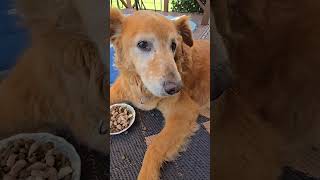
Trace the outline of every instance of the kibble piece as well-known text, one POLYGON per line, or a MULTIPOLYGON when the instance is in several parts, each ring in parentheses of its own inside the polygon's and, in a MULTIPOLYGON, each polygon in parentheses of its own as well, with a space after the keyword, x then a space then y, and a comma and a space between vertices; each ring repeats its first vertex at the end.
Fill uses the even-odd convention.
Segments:
POLYGON ((9 148, 7 149, 2 153, 1 160, 1 164, 0 165, 2 166, 6 166, 7 162, 8 159, 11 153, 11 151, 9 148))
POLYGON ((122 126, 121 125, 117 125, 117 129, 120 130, 122 129, 122 126))
POLYGON ((28 150, 30 148, 30 144, 28 144, 28 141, 25 145, 25 149, 28 150))
POLYGON ((39 147, 40 146, 39 143, 35 142, 30 146, 30 148, 28 153, 28 157, 30 157, 39 147))
POLYGON ((59 180, 63 178, 69 174, 72 173, 73 170, 72 169, 70 166, 66 166, 68 167, 64 167, 59 170, 58 174, 58 178, 59 180))
POLYGON ((42 170, 46 168, 46 164, 45 164, 41 162, 36 162, 34 163, 26 169, 29 170, 31 171, 34 170, 42 170))
POLYGON ((45 178, 46 177, 46 173, 44 171, 38 170, 32 170, 31 172, 31 176, 38 177, 40 177, 45 178))
POLYGON ((50 155, 54 156, 58 153, 57 152, 54 148, 52 149, 51 149, 46 152, 45 157, 50 156, 50 155))
POLYGON ((20 160, 16 162, 11 169, 9 173, 9 175, 16 177, 18 175, 19 171, 21 171, 27 164, 28 163, 24 160, 20 160))
POLYGON ((16 161, 17 155, 15 154, 11 154, 8 159, 6 165, 7 166, 11 168, 15 163, 16 161))
POLYGON ((51 167, 54 166, 55 162, 54 156, 52 155, 48 155, 45 157, 45 161, 47 165, 51 167))
POLYGON ((18 177, 21 179, 26 179, 29 175, 30 177, 30 171, 27 171, 26 169, 22 169, 24 170, 21 170, 18 177))
POLYGON ((50 168, 49 168, 48 172, 47 170, 48 180, 58 180, 58 173, 56 169, 52 167, 50 168))

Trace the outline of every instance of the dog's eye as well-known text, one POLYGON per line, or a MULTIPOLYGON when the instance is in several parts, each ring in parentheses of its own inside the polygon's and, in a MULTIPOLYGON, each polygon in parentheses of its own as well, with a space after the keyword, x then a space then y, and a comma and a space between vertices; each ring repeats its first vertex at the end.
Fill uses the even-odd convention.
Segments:
POLYGON ((174 42, 171 43, 171 48, 173 52, 176 50, 176 43, 174 42))
POLYGON ((141 50, 146 51, 150 51, 152 46, 150 42, 146 41, 140 41, 139 43, 138 41, 137 48, 138 46, 141 50))

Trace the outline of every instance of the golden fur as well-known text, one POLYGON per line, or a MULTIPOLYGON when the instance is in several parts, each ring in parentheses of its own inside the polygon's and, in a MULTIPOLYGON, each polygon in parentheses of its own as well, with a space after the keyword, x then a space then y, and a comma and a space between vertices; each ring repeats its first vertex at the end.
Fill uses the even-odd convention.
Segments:
POLYGON ((193 41, 192 37, 192 33, 187 23, 188 17, 185 16, 175 21, 170 21, 163 17, 155 13, 147 11, 139 11, 128 17, 124 17, 118 10, 113 9, 110 13, 110 37, 115 48, 116 52, 115 62, 120 72, 120 74, 115 83, 111 86, 110 93, 110 98, 111 104, 124 101, 128 101, 132 103, 137 107, 144 110, 150 110, 156 108, 161 111, 165 119, 165 126, 161 132, 157 135, 147 150, 144 158, 142 167, 138 177, 139 180, 150 180, 159 179, 160 173, 160 168, 163 162, 173 160, 185 144, 188 138, 196 131, 197 127, 196 120, 199 114, 199 106, 208 103, 210 90, 210 53, 208 41, 193 41), (180 74, 183 84, 183 88, 179 93, 173 96, 157 96, 150 92, 143 80, 144 79, 152 78, 157 83, 161 77, 171 79, 166 74, 173 74, 177 72, 176 79, 180 74), (135 42, 136 37, 144 36, 146 34, 150 34, 154 37, 154 41, 164 45, 159 48, 155 49, 155 53, 151 60, 147 59, 144 63, 138 58, 134 56, 135 42), (171 36, 177 39, 177 48, 174 55, 166 46, 171 36), (140 71, 138 67, 146 63, 148 64, 147 73, 147 77, 140 71))
POLYGON ((232 8, 225 6, 232 1, 219 0, 222 6, 216 11, 221 13, 225 10, 225 16, 215 15, 217 21, 232 28, 229 33, 225 27, 217 26, 228 41, 233 70, 236 80, 231 91, 222 96, 215 105, 214 122, 213 156, 214 160, 214 179, 231 180, 235 179, 258 180, 277 180, 281 174, 282 167, 289 166, 316 177, 320 176, 319 156, 320 130, 320 95, 319 76, 320 22, 313 20, 320 15, 320 2, 311 0, 301 1, 297 0, 285 1, 260 0, 236 1, 232 8), (241 12, 236 16, 231 16, 232 11, 241 12))
POLYGON ((103 106, 105 101, 102 89, 103 81, 102 83, 103 67, 98 47, 100 42, 94 40, 86 28, 86 20, 82 18, 89 15, 82 12, 77 5, 87 6, 81 0, 75 1, 59 1, 17 0, 17 7, 18 13, 23 15, 23 22, 31 32, 31 41, 29 46, 18 60, 17 64, 10 72, 8 77, 1 82, 0 87, 0 137, 3 138, 17 133, 28 132, 52 131, 56 128, 69 128, 78 141, 85 144, 94 149, 102 152, 106 152, 107 136, 99 134, 99 122, 105 118, 103 106))

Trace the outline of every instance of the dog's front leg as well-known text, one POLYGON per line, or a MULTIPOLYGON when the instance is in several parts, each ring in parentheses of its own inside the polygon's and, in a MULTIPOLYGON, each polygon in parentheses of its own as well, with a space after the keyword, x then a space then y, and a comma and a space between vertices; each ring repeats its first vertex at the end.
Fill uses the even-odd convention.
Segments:
POLYGON ((138 177, 138 180, 158 180, 160 176, 160 168, 163 162, 173 160, 183 148, 187 141, 190 136, 197 130, 198 126, 196 122, 199 112, 199 106, 186 94, 182 92, 179 97, 169 98, 160 102, 158 109, 162 112, 165 119, 165 126, 161 132, 157 135, 147 149, 143 162, 141 170, 138 177))

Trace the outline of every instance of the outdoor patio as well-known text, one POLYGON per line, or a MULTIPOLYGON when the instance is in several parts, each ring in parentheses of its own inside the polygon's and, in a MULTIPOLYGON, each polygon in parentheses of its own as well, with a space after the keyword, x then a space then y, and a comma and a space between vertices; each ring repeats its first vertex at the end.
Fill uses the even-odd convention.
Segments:
MULTIPOLYGON (((147 112, 136 109, 137 115, 137 120, 131 128, 126 132, 120 135, 111 137, 110 142, 110 156, 106 156, 78 143, 67 129, 57 129, 54 134, 63 137, 73 145, 81 157, 81 170, 82 168, 81 180, 104 180, 108 179, 125 180, 129 180, 136 179, 140 169, 142 160, 147 147, 155 135, 160 132, 164 124, 164 120, 160 112, 156 110, 147 112)), ((210 123, 209 106, 204 106, 201 115, 198 119, 199 129, 193 137, 187 148, 176 161, 165 164, 162 170, 162 179, 174 180, 178 179, 185 180, 209 179, 210 175, 210 123)), ((193 39, 210 39, 210 25, 209 16, 205 17, 203 13, 179 13, 170 11, 170 6, 168 3, 167 7, 163 6, 162 11, 156 11, 166 16, 178 17, 184 15, 190 16, 192 22, 196 25, 193 34, 193 39)), ((20 47, 14 47, 8 46, 8 49, 17 50, 11 54, 17 53, 21 49, 25 49, 26 39, 18 39, 20 36, 15 36, 18 40, 9 39, 20 47)), ((132 8, 123 8, 122 11, 125 14, 129 14, 136 10, 132 8)), ((6 76, 8 71, 0 71, 0 81, 6 76)), ((14 63, 4 66, 12 68, 14 63)), ((209 7, 209 3, 204 6, 203 8, 209 7)), ((124 3, 131 2, 129 0, 124 3)), ((125 2, 122 0, 118 2, 125 2)), ((168 2, 164 0, 163 3, 168 2)))
MULTIPOLYGON (((147 112, 136 109, 137 114, 135 123, 133 125, 128 131, 123 134, 112 136, 110 140, 110 179, 124 180, 135 179, 137 176, 140 170, 145 151, 152 140, 161 130, 164 124, 164 120, 161 113, 157 110, 149 111, 147 112)), ((203 109, 198 119, 199 129, 192 138, 185 152, 182 152, 178 158, 174 162, 165 163, 162 169, 161 175, 162 173, 161 179, 171 180, 175 180, 179 179, 184 180, 210 179, 210 109, 209 104, 201 108, 203 109)), ((190 16, 191 29, 193 30, 193 38, 209 40, 210 38, 210 21, 205 21, 204 13, 182 13, 167 11, 168 7, 164 7, 164 10, 160 11, 157 8, 157 12, 171 19, 171 17, 178 17, 184 15, 190 16)), ((121 10, 123 14, 131 14, 137 10, 127 5, 130 0, 125 2, 122 0, 121 10)), ((113 64, 112 57, 110 58, 110 63, 113 64)), ((112 79, 115 76, 111 75, 112 79)))

